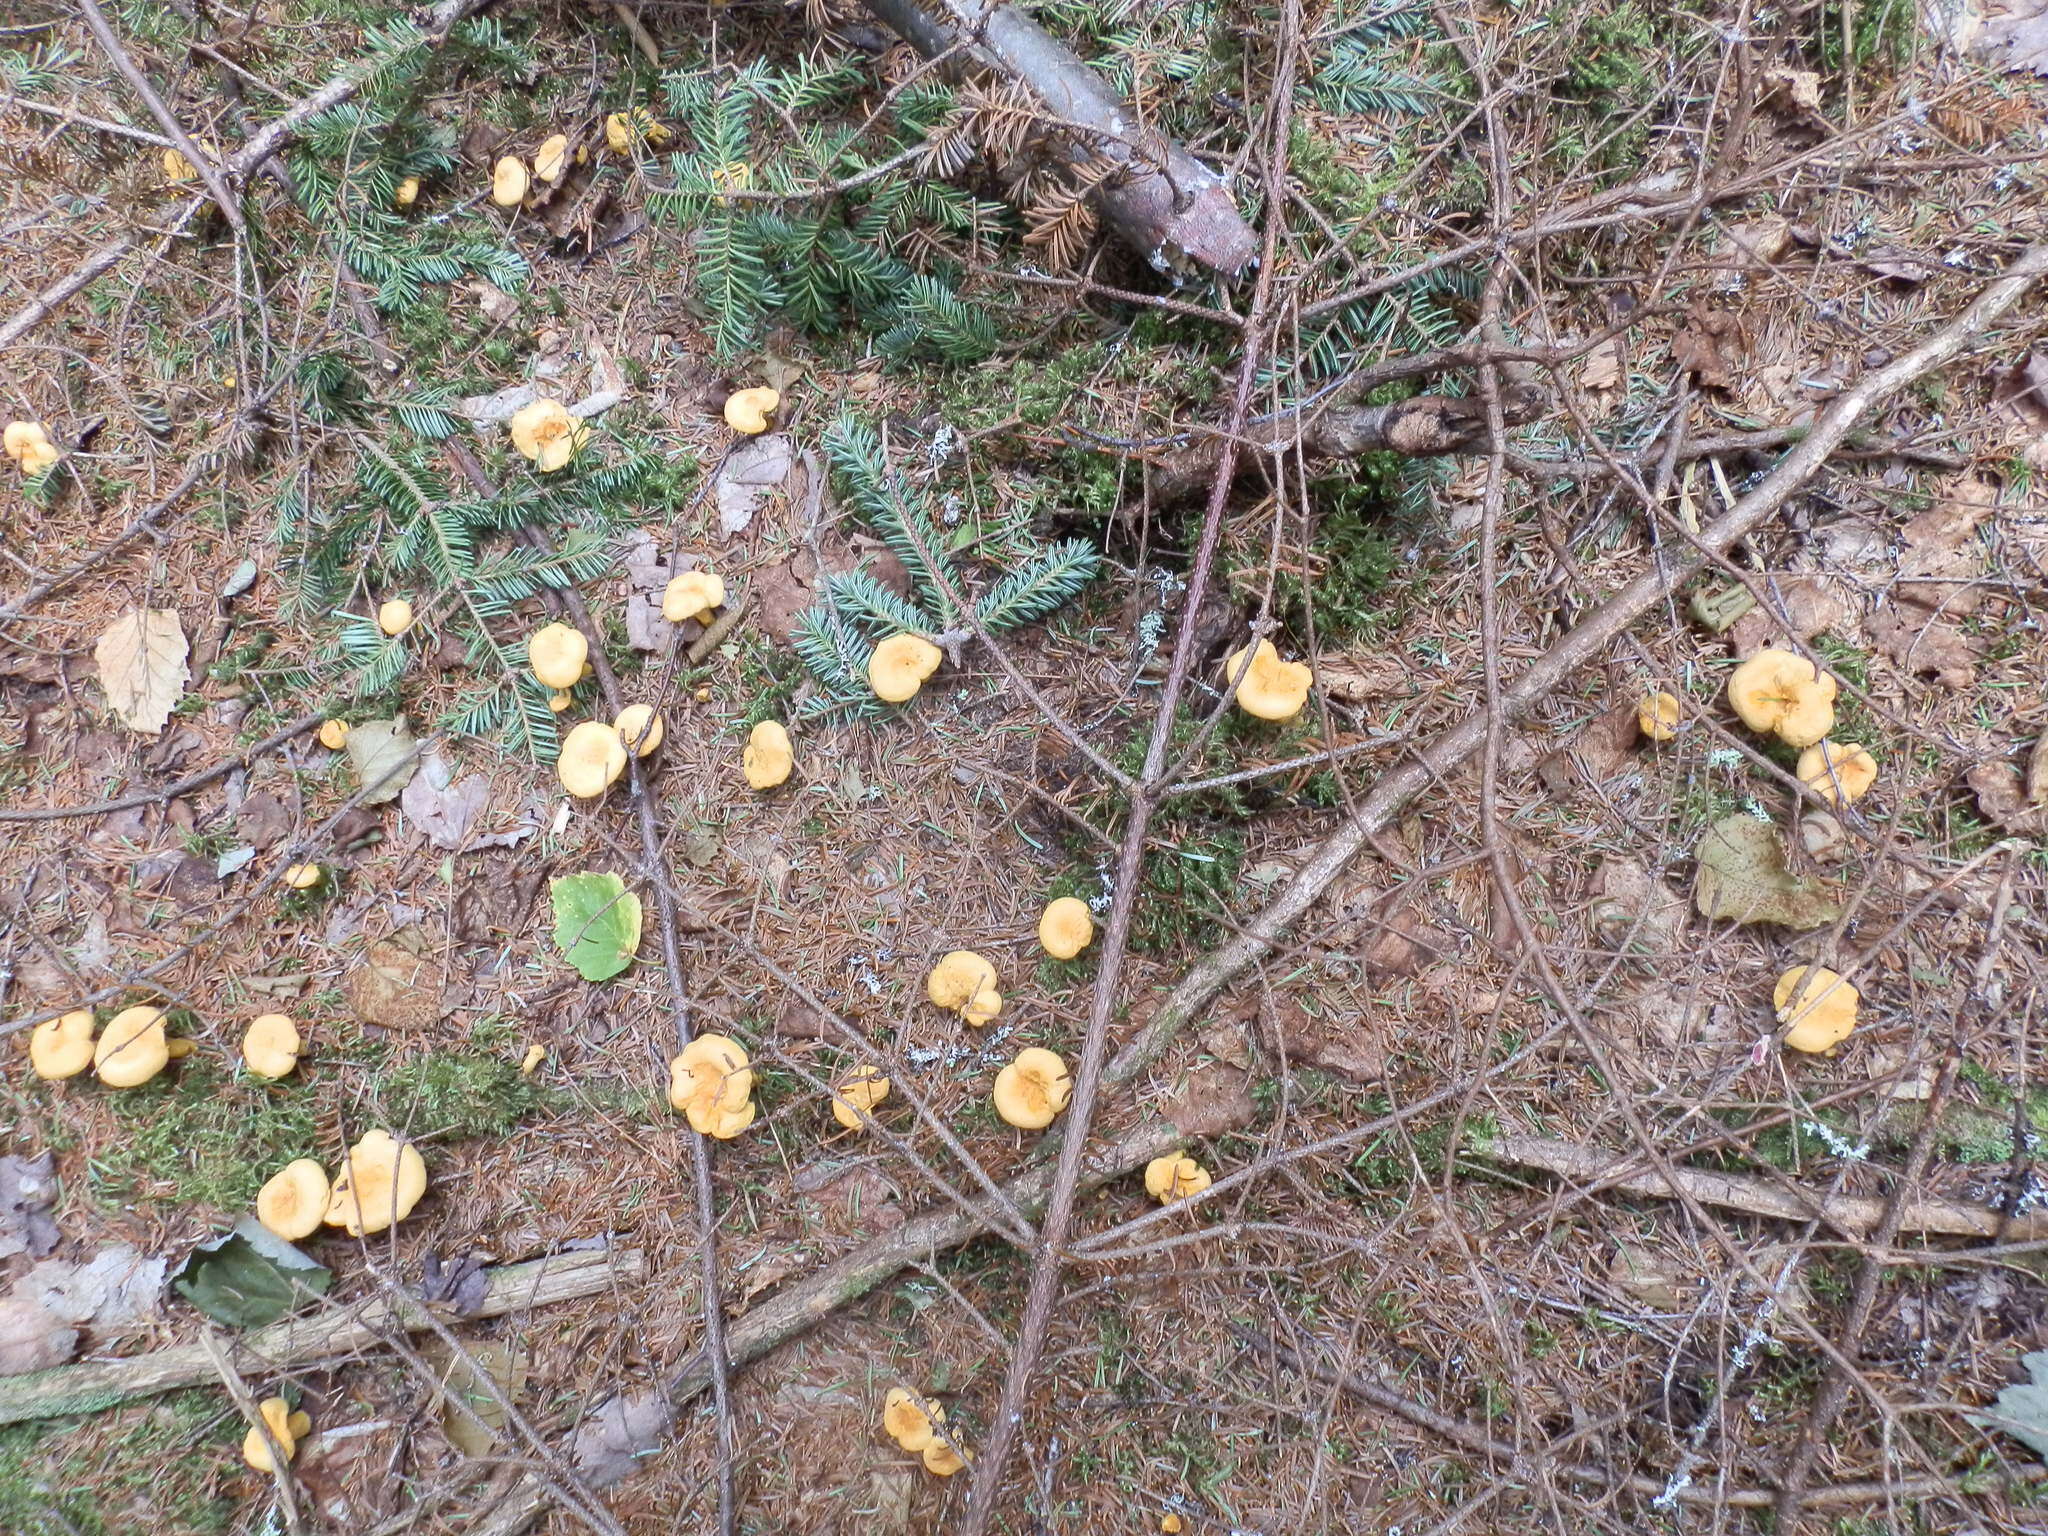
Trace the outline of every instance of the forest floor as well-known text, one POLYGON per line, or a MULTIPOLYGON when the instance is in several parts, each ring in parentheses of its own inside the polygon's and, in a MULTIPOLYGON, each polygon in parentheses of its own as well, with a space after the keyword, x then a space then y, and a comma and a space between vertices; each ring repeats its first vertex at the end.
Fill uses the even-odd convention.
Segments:
POLYGON ((2014 0, 1930 24, 1904 5, 1238 4, 1063 0, 1033 10, 1164 133, 1224 171, 1265 255, 1238 278, 1154 271, 1089 210, 1101 165, 1014 87, 946 80, 855 8, 278 0, 253 8, 28 0, 0 20, 1 415, 41 426, 56 457, 0 467, 0 1530, 30 1532, 715 1531, 941 1531, 2048 1531, 2048 1401, 2010 1391, 2048 1343, 2047 1019, 2048 285, 1923 366, 1912 358, 2048 236, 2048 11, 2014 0), (302 1240, 327 1289, 242 1348, 282 1270, 249 1247, 199 1259, 294 1159, 335 1168, 378 1127, 422 1152, 426 1197, 387 1232, 302 1240), (1257 424, 1355 382, 1373 404, 1541 387, 1534 419, 1451 456, 1264 451, 1257 424), (1853 804, 1729 705, 1737 664, 1775 647, 1836 685, 1830 742, 1877 765, 1853 804), (182 1053, 140 1087, 31 1072, 30 1031, 71 1011, 161 1007, 182 1053), (1101 1076, 1067 1217, 1040 1213, 1075 1106, 1046 1133, 1004 1123, 991 1086, 1025 1046, 1101 1076), (715 1032, 749 1054, 755 1121, 731 1140, 701 1139, 666 1093, 679 1035, 715 1032), (634 701, 659 710, 666 738, 606 796, 564 795, 557 738, 634 701), (1788 1047, 1773 987, 1794 966, 1828 966, 1861 993, 1854 1032, 1820 1052, 1788 1047), (1230 703, 1224 658, 1259 635, 1315 674, 1307 709, 1275 724, 1230 703), (944 661, 909 703, 881 707, 861 681, 870 644, 898 628, 941 637, 944 661), (882 1430, 891 1387, 936 1399, 969 1467, 941 1478, 882 1430), (993 963, 1003 1009, 979 1029, 928 1001, 926 975, 956 949, 993 963), (564 878, 591 872, 638 898, 609 977, 579 975, 563 939, 615 936, 627 902, 564 917, 564 878), (602 663, 555 712, 527 666, 527 637, 565 619, 602 663), (559 471, 523 456, 507 421, 534 398, 574 407, 586 435, 559 471), (254 1401, 280 1395, 312 1419, 286 1473, 244 1462, 254 1401), (735 1356, 725 1428, 691 1372, 706 1346, 706 1254, 735 1356), (1514 688, 1646 578, 1656 593, 1527 701, 1514 688), (1066 961, 1040 948, 1039 913, 1062 895, 1090 904, 1095 942, 1066 961), (303 1040, 289 1076, 252 1075, 243 1031, 282 1011, 303 1040), (870 1129, 836 1123, 830 1091, 865 1063, 892 1080, 870 1129), (787 722, 795 771, 764 792, 741 773, 752 730, 787 722), (103 1363, 204 1343, 172 1379, 106 1393, 103 1363), (662 620, 663 589, 688 569, 723 579, 719 618, 662 620), (1182 1144, 1216 1184, 1162 1207, 1142 1169, 1182 1144), (1241 473, 1181 486, 1174 455, 1234 443, 1241 473), (165 118, 240 186, 225 216, 165 118), (766 434, 727 425, 731 394, 779 392, 766 434), (281 117, 293 127, 267 171, 234 156, 281 117), (1831 449, 1783 484, 1772 471, 1812 434, 1831 449), (404 1328, 373 1308, 402 1290, 433 1304, 404 1328), (1676 701, 1669 740, 1640 724, 1652 693, 1676 701), (306 119, 291 110, 335 77, 348 99, 306 119), (511 156, 527 195, 492 197, 511 156))

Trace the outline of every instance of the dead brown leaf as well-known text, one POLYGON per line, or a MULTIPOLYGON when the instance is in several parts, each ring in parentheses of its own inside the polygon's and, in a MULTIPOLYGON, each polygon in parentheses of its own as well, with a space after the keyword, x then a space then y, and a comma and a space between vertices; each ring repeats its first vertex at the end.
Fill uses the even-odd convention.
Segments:
POLYGON ((1537 764, 1538 775, 1550 793, 1567 799, 1582 785, 1598 785, 1615 775, 1627 761, 1640 733, 1637 705, 1632 701, 1612 708, 1586 723, 1568 742, 1543 757, 1537 764))
POLYGON ((437 962, 390 938, 372 943, 344 978, 344 992, 351 1007, 365 1022, 407 1031, 424 1029, 438 1021, 444 1010, 445 972, 437 962))
POLYGON ((2001 375, 1993 393, 1994 401, 2008 409, 2032 430, 2048 432, 2048 349, 2036 348, 2001 375))
POLYGON ((1734 655, 1744 658, 1768 647, 1784 645, 1787 641, 1804 642, 1841 624, 1852 616, 1851 603, 1829 584, 1817 578, 1799 577, 1784 579, 1766 578, 1765 587, 1772 597, 1739 618, 1727 631, 1734 655))
POLYGON ((2031 73, 2048 78, 2048 0, 1991 0, 1973 51, 1988 62, 2013 73, 2031 73))
POLYGON ((1584 357, 1577 381, 1585 388, 1596 390, 1612 390, 1620 384, 1623 371, 1623 359, 1619 338, 1611 337, 1594 346, 1584 357))
POLYGON ((142 734, 159 735, 185 689, 189 648, 177 611, 170 609, 132 609, 117 617, 95 644, 94 656, 107 706, 124 725, 142 734))
MULTIPOLYGON (((2029 775, 2024 775, 2011 763, 1993 761, 1979 764, 1967 773, 1966 782, 1975 794, 1982 814, 1989 820, 2015 833, 2037 835, 2048 830, 2048 806, 2029 796, 2029 775)), ((2037 762, 2042 755, 2038 749, 2034 756, 2037 762)))
POLYGON ((1963 634, 1957 622, 1980 607, 1983 595, 1971 583, 1982 573, 1984 552, 1975 531, 1996 504, 1997 489, 1966 475, 1951 482, 1929 508, 1909 520, 1902 531, 1903 548, 1898 561, 1898 579, 1869 620, 1868 628, 1875 645, 1910 675, 1932 674, 1944 687, 1968 687, 1975 678, 1976 644, 1963 634))
POLYGON ((1681 371, 1691 374, 1701 387, 1725 391, 1735 388, 1735 376, 1726 351, 1739 343, 1739 331, 1733 314, 1700 306, 1694 309, 1671 342, 1671 360, 1681 371))

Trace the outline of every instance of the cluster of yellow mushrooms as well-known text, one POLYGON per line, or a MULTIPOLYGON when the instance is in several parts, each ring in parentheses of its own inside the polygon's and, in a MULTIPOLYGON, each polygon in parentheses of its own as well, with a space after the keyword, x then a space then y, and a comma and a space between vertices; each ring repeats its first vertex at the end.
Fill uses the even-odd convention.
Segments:
POLYGON ((50 439, 44 426, 37 421, 18 420, 8 422, 0 436, 6 454, 18 467, 25 479, 45 474, 63 457, 62 453, 50 439))
POLYGON ((926 1470, 940 1477, 950 1477, 966 1465, 967 1457, 945 1428, 945 1411, 938 1402, 903 1387, 892 1387, 885 1396, 882 1418, 883 1430, 903 1451, 920 1456, 926 1470))
MULTIPOLYGON (((193 1041, 168 1037, 166 1010, 143 1004, 114 1013, 95 1039, 96 1019, 91 1010, 74 1010, 38 1025, 30 1036, 30 1062, 35 1075, 46 1080, 69 1079, 91 1068, 102 1084, 115 1090, 135 1087, 154 1079, 173 1060, 192 1053, 193 1041)), ((243 1063, 252 1076, 275 1080, 292 1073, 301 1052, 300 1036, 294 1022, 286 1015, 268 1012, 253 1019, 244 1031, 243 1063)))
MULTIPOLYGON (((1866 747, 1827 740, 1835 724, 1836 679, 1808 659, 1784 649, 1766 648, 1743 661, 1729 677, 1729 705, 1748 728, 1801 750, 1793 772, 1800 782, 1832 807, 1841 808, 1861 798, 1876 782, 1879 764, 1866 747)), ((1824 1053, 1848 1037, 1855 1028, 1861 995, 1853 984, 1828 967, 1800 965, 1786 970, 1774 984, 1773 1007, 1788 1048, 1807 1053, 1824 1053)), ((1638 724, 1644 735, 1657 743, 1673 739, 1684 718, 1679 700, 1669 692, 1647 693, 1638 705, 1638 724)))

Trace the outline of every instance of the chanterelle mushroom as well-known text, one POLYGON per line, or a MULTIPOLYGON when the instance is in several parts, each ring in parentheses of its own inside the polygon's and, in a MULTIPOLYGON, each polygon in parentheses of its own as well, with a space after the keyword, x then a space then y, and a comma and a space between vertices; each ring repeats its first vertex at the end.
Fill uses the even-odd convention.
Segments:
POLYGON ((1781 649, 1766 649, 1749 658, 1736 668, 1729 681, 1729 702, 1744 723, 1759 733, 1774 734, 1790 745, 1802 748, 1815 744, 1828 734, 1834 723, 1834 701, 1839 689, 1835 679, 1801 656, 1781 649))
POLYGON ((406 599, 391 599, 381 604, 377 613, 376 620, 379 628, 385 635, 395 637, 412 626, 414 616, 412 605, 406 599))
POLYGON ((1072 959, 1092 942, 1094 926, 1089 906, 1078 898, 1069 896, 1055 899, 1044 908, 1038 927, 1039 942, 1046 953, 1059 960, 1072 959))
POLYGON ((623 745, 643 758, 651 754, 661 746, 665 733, 664 724, 659 714, 649 704, 637 703, 624 707, 613 723, 623 745))
POLYGON ((1669 692, 1656 691, 1645 694, 1638 702, 1637 723, 1642 734, 1653 742, 1668 742, 1677 735, 1682 716, 1681 704, 1677 697, 1669 692))
POLYGON ((753 727, 743 754, 743 773, 750 787, 761 792, 779 786, 789 778, 793 768, 793 747, 786 728, 777 720, 764 720, 753 727))
POLYGON ((324 1221, 333 1195, 329 1178, 319 1162, 311 1158, 300 1158, 289 1163, 265 1183, 256 1200, 257 1219, 265 1228, 288 1241, 297 1241, 311 1235, 324 1221))
POLYGON ((282 1078, 293 1071, 301 1050, 300 1036, 293 1021, 282 1013, 266 1013, 252 1020, 245 1033, 242 1045, 244 1064, 253 1075, 269 1079, 282 1078))
POLYGON ((1002 1001, 993 964, 975 951, 953 951, 944 955, 930 973, 927 982, 928 997, 937 1007, 958 1013, 964 1021, 977 1027, 985 1025, 1000 1013, 1002 1001))
POLYGON ((536 631, 529 639, 527 649, 530 666, 540 682, 554 690, 572 689, 580 679, 588 657, 589 645, 587 638, 575 627, 559 622, 553 622, 536 631))
POLYGON ((920 1454, 923 1466, 928 1472, 941 1477, 949 1477, 966 1466, 966 1459, 963 1453, 952 1445, 942 1440, 935 1439, 931 1444, 926 1446, 920 1454))
POLYGON ((875 1067, 864 1064, 854 1068, 835 1090, 832 1102, 832 1111, 838 1123, 850 1130, 862 1130, 867 1122, 862 1117, 862 1112, 870 1112, 888 1096, 891 1090, 890 1080, 875 1067))
MULTIPOLYGON (((293 1413, 284 1398, 272 1397, 260 1402, 259 1413, 287 1464, 295 1458, 298 1435, 293 1432, 292 1421, 296 1418, 304 1418, 301 1434, 311 1430, 311 1419, 293 1413)), ((273 1456, 263 1434, 252 1424, 245 1436, 241 1449, 246 1463, 254 1470, 266 1473, 276 1470, 273 1456)))
POLYGON ((32 1071, 44 1080, 59 1080, 74 1077, 93 1063, 95 1018, 90 1010, 74 1010, 37 1026, 30 1037, 30 1056, 32 1071))
POLYGON ((350 728, 347 722, 338 718, 330 718, 322 723, 318 733, 318 738, 322 746, 331 751, 339 751, 344 748, 350 728))
POLYGON ((719 1139, 731 1139, 752 1124, 756 1113, 751 1097, 753 1078, 746 1051, 738 1042, 719 1034, 709 1033, 695 1036, 671 1062, 669 1097, 672 1107, 684 1115, 697 1132, 719 1139))
POLYGON ((316 863, 293 863, 283 871, 281 878, 284 884, 291 889, 303 891, 312 889, 320 884, 323 877, 321 867, 316 863))
POLYGON ((944 1423, 945 1415, 942 1405, 903 1387, 891 1387, 885 1396, 882 1418, 883 1429, 902 1450, 918 1454, 937 1441, 936 1425, 944 1423))
POLYGON ((401 1142, 385 1129, 367 1131, 350 1150, 345 1165, 332 1186, 324 1220, 328 1225, 341 1226, 353 1237, 382 1232, 411 1213, 427 1189, 427 1172, 421 1155, 410 1142, 401 1142))
POLYGON ((1151 1160, 1147 1165, 1144 1178, 1147 1193, 1164 1205, 1197 1194, 1210 1187, 1213 1176, 1192 1157, 1180 1150, 1151 1160))
POLYGON ((18 464, 24 476, 32 477, 42 474, 59 461, 63 454, 49 438, 45 428, 37 421, 14 421, 8 423, 0 437, 7 455, 18 464))
POLYGON ((583 721, 576 725, 561 742, 557 763, 558 777, 567 793, 575 797, 588 799, 600 797, 626 770, 627 752, 618 732, 613 726, 601 721, 583 721))
POLYGON ((417 176, 410 176, 401 180, 393 195, 394 205, 401 209, 408 208, 416 203, 422 189, 422 179, 417 176))
POLYGON ((566 169, 568 142, 566 135, 558 133, 544 140, 535 153, 534 162, 534 174, 544 182, 553 183, 559 180, 566 169))
POLYGON ((924 682, 936 671, 943 658, 940 648, 922 635, 904 633, 887 637, 876 646, 869 659, 867 674, 871 687, 878 698, 891 703, 905 702, 916 695, 924 682))
POLYGON ((724 421, 736 431, 750 435, 756 435, 767 431, 770 416, 780 404, 780 393, 766 386, 736 390, 727 397, 723 409, 724 421))
POLYGON ((1878 766, 1872 754, 1861 746, 1835 743, 1824 740, 1805 749, 1797 760, 1795 775, 1832 805, 1841 806, 1857 800, 1871 788, 1877 776, 1878 766))
POLYGON ((663 616, 668 622, 679 624, 692 619, 708 624, 712 621, 714 610, 725 602, 726 593, 723 579, 709 570, 693 570, 681 573, 671 579, 665 587, 662 604, 663 616))
POLYGON ((998 1074, 993 1095, 995 1108, 1003 1121, 1022 1129, 1044 1129, 1067 1105, 1073 1084, 1061 1057, 1049 1049, 1030 1047, 1020 1051, 1017 1057, 998 1074))
POLYGON ((533 462, 541 473, 551 473, 564 467, 587 442, 590 432, 586 424, 573 417, 561 402, 551 399, 537 399, 514 413, 507 425, 514 447, 533 462))
POLYGON ((1855 987, 1835 972, 1825 967, 1798 966, 1786 971, 1777 981, 1773 995, 1774 1010, 1780 1023, 1791 1025, 1783 1043, 1792 1049, 1807 1053, 1824 1052, 1848 1037, 1855 1027, 1860 995, 1855 987))
POLYGON ((518 206, 525 198, 529 185, 529 177, 526 165, 516 156, 503 156, 494 165, 491 196, 494 203, 504 207, 518 206))
POLYGON ((123 1010, 108 1021, 94 1048, 93 1065, 101 1081, 112 1088, 128 1088, 147 1082, 160 1073, 170 1059, 163 1009, 151 1006, 138 1006, 123 1010))
POLYGON ((1224 682, 1227 687, 1244 670, 1242 681, 1238 681, 1237 704, 1246 712, 1258 718, 1273 721, 1290 720, 1302 710, 1313 682, 1313 672, 1307 665, 1283 661, 1270 640, 1260 639, 1255 644, 1231 653, 1224 666, 1224 682))

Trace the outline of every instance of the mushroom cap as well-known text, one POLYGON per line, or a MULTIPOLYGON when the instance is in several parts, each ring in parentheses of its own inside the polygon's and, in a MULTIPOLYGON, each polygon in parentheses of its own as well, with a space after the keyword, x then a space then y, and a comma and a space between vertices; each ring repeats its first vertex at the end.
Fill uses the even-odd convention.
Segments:
POLYGON ((762 386, 733 391, 726 399, 723 409, 724 421, 735 430, 750 435, 763 433, 769 425, 768 418, 780 404, 780 393, 773 388, 762 386))
POLYGON ((111 1088, 128 1088, 145 1083, 161 1072, 170 1059, 163 1009, 151 1005, 124 1009, 108 1021, 94 1048, 93 1065, 100 1080, 111 1088))
POLYGON ((1044 1129, 1067 1106, 1073 1082, 1061 1057, 1048 1049, 1032 1047, 1020 1051, 1017 1057, 998 1074, 993 1095, 996 1110, 1005 1122, 1023 1129, 1044 1129))
POLYGON ((393 200, 396 206, 402 209, 412 206, 417 200, 422 189, 421 177, 416 176, 408 176, 401 181, 395 190, 393 200))
POLYGON ((669 1099, 673 1108, 684 1114, 696 1131, 720 1139, 730 1139, 752 1123, 756 1111, 751 1099, 753 1076, 745 1048, 729 1037, 714 1033, 696 1035, 670 1063, 669 1099))
POLYGON ((95 1056, 93 1037, 96 1022, 91 1010, 74 1010, 38 1025, 32 1033, 29 1046, 31 1065, 36 1076, 46 1080, 59 1080, 75 1076, 93 1064, 95 1056))
MULTIPOLYGON (((933 1005, 964 1015, 982 999, 993 997, 999 1010, 998 979, 994 964, 975 951, 956 950, 943 956, 928 975, 927 994, 933 1005)), ((969 1022, 985 1023, 988 1019, 980 1018, 969 1022)), ((986 1017, 995 1016, 992 1010, 986 1017)))
POLYGON ((1860 995, 1855 987, 1830 968, 1799 966, 1787 970, 1776 982, 1772 1002, 1779 1022, 1792 1026, 1784 1038, 1785 1046, 1806 1053, 1824 1052, 1848 1037, 1855 1027, 1860 995))
POLYGON ((341 1172, 332 1185, 324 1219, 327 1224, 344 1227, 351 1237, 380 1233, 411 1213, 427 1189, 427 1171, 419 1151, 409 1142, 401 1142, 387 1130, 377 1129, 365 1133, 351 1149, 341 1172))
POLYGON ((306 890, 318 885, 322 877, 321 867, 315 862, 289 864, 281 876, 283 883, 294 890, 306 890))
POLYGON ((589 429, 586 424, 574 417, 560 401, 539 398, 523 407, 510 418, 508 429, 516 449, 535 463, 541 473, 551 473, 565 467, 588 441, 589 429))
POLYGON ((538 680, 554 691, 573 688, 581 677, 589 652, 589 641, 579 630, 567 624, 555 622, 542 627, 529 638, 527 649, 530 666, 538 680))
POLYGON ((601 796, 624 772, 627 760, 626 749, 617 730, 603 721, 583 721, 576 725, 562 742, 557 761, 558 778, 569 795, 587 799, 601 796))
POLYGON ((885 1396, 882 1420, 884 1430, 902 1450, 917 1453, 936 1442, 935 1426, 945 1420, 943 1406, 903 1387, 891 1387, 885 1396))
POLYGON ((379 629, 387 636, 395 637, 410 627, 413 621, 413 609, 409 601, 404 599, 391 599, 380 605, 376 618, 379 629))
POLYGON ((890 1095, 891 1081, 872 1065, 863 1064, 853 1069, 835 1090, 832 1102, 832 1111, 837 1122, 849 1130, 862 1130, 866 1123, 861 1112, 870 1112, 890 1095))
POLYGON ((1230 654, 1225 663, 1224 680, 1226 688, 1244 668, 1244 676, 1238 683, 1236 702, 1244 711, 1262 720, 1281 721, 1292 719, 1305 705, 1314 677, 1308 665, 1283 661, 1271 640, 1261 639, 1230 654))
POLYGON ((493 172, 491 197, 494 203, 504 207, 518 206, 525 198, 529 184, 529 175, 526 165, 517 156, 503 156, 496 162, 493 172))
POLYGON ((555 690, 550 693, 548 700, 548 706, 553 713, 559 714, 570 708, 574 701, 571 693, 564 690, 555 690))
POLYGON ((541 181, 553 183, 560 179, 567 165, 568 140, 566 135, 557 133, 544 140, 536 151, 534 158, 534 173, 541 181))
POLYGON ((877 697, 891 703, 905 702, 916 695, 924 681, 936 671, 944 655, 938 647, 920 634, 902 633, 887 637, 877 645, 870 657, 867 672, 870 685, 877 697))
POLYGON ((1675 695, 1664 691, 1652 691, 1643 695, 1638 704, 1637 723, 1642 734, 1654 742, 1668 742, 1677 735, 1682 716, 1681 703, 1675 695))
POLYGON ((605 118, 605 133, 607 145, 613 152, 623 154, 631 149, 637 135, 630 114, 626 112, 613 112, 605 118))
POLYGON ((1837 680, 1803 657, 1783 649, 1765 648, 1741 663, 1730 676, 1728 688, 1731 705, 1746 725, 1759 733, 1775 734, 1791 746, 1803 748, 1819 742, 1833 726, 1837 680))
POLYGON ((753 727, 743 754, 743 772, 748 784, 758 792, 779 786, 789 778, 793 768, 793 746, 785 726, 777 720, 763 720, 753 727))
POLYGON ((333 1192, 327 1174, 318 1160, 302 1157, 285 1165, 264 1184, 256 1199, 256 1217, 265 1228, 290 1242, 308 1237, 324 1223, 333 1192))
POLYGON ((1055 899, 1044 908, 1038 927, 1038 940, 1046 953, 1059 960, 1072 959, 1090 944, 1094 935, 1094 922, 1088 905, 1078 898, 1069 896, 1055 899))
MULTIPOLYGON (((296 1456, 296 1438, 291 1429, 292 1412, 283 1397, 272 1397, 260 1402, 259 1411, 287 1464, 296 1456)), ((268 1473, 276 1470, 271 1451, 262 1433, 253 1424, 244 1437, 242 1452, 246 1463, 256 1471, 268 1473)))
POLYGON ((1795 767, 1796 776, 1829 803, 1838 807, 1857 800, 1871 788, 1878 774, 1878 766, 1872 754, 1860 745, 1834 743, 1824 739, 1802 751, 1795 767))
POLYGON ((1205 1191, 1213 1181, 1210 1173, 1184 1151, 1176 1151, 1151 1160, 1146 1167, 1144 1178, 1146 1191, 1163 1205, 1205 1191))
POLYGON ((251 1074, 268 1079, 282 1078, 292 1072, 299 1057, 301 1046, 300 1036, 292 1019, 282 1013, 267 1013, 254 1018, 246 1029, 242 1044, 244 1062, 251 1074))
POLYGON ((332 751, 342 750, 345 746, 350 728, 347 722, 338 718, 330 718, 321 724, 318 734, 318 738, 322 746, 332 751))
POLYGON ((943 1440, 935 1439, 920 1452, 924 1469, 937 1476, 949 1477, 963 1468, 967 1463, 963 1453, 943 1440))
POLYGON ((650 704, 638 703, 626 706, 615 719, 614 726, 623 746, 644 758, 659 748, 664 740, 665 728, 662 718, 650 704))
POLYGON ((38 473, 41 466, 32 467, 31 461, 47 452, 53 462, 56 452, 43 425, 38 421, 16 420, 8 423, 0 435, 0 441, 8 457, 20 463, 25 473, 38 473))
POLYGON ((189 158, 174 145, 164 147, 161 157, 161 162, 166 178, 173 183, 190 180, 198 176, 197 168, 189 158))
POLYGON ((680 573, 669 581, 664 590, 662 604, 663 616, 668 622, 677 624, 693 619, 708 623, 714 610, 725 602, 726 590, 723 578, 708 570, 693 570, 680 573))

